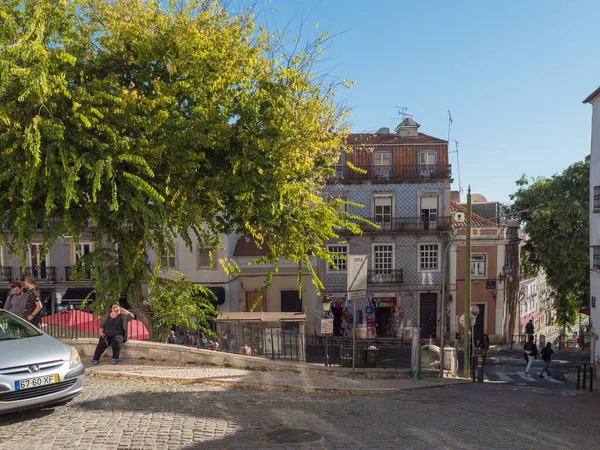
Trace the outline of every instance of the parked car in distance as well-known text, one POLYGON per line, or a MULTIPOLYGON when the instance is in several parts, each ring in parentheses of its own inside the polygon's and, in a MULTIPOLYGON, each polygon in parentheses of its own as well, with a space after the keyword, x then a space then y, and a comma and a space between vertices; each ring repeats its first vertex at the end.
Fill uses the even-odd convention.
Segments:
POLYGON ((82 392, 85 374, 85 369, 76 349, 53 338, 19 317, 4 310, 0 310, 0 414, 19 410, 66 403, 82 392))

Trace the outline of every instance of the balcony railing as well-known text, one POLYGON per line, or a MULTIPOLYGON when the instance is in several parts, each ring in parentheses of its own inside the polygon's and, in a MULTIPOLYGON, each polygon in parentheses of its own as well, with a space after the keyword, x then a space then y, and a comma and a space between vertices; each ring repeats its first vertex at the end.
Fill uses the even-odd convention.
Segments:
POLYGON ((10 267, 4 267, 0 268, 0 281, 12 281, 12 268, 10 267))
POLYGON ((43 266, 35 268, 29 267, 25 267, 24 275, 33 275, 37 280, 52 281, 52 282, 56 281, 55 267, 43 266))
POLYGON ((369 224, 361 223, 360 225, 363 231, 367 232, 380 231, 449 231, 451 228, 452 221, 451 217, 439 217, 435 220, 425 219, 418 217, 377 217, 366 218, 380 227, 377 228, 369 224))
POLYGON ((449 179, 451 176, 451 165, 447 164, 434 164, 430 165, 392 165, 388 166, 374 165, 360 166, 364 173, 359 172, 344 166, 335 166, 335 174, 329 182, 346 182, 351 183, 367 181, 392 182, 401 181, 413 181, 430 180, 449 179))
POLYGON ((592 265, 592 269, 596 270, 600 270, 600 246, 593 246, 593 254, 592 265))
MULTIPOLYGON (((76 280, 75 279, 75 275, 76 267, 74 266, 66 266, 65 269, 65 280, 72 281, 76 280)), ((85 280, 91 280, 92 278, 91 274, 91 270, 86 270, 88 271, 83 271, 83 275, 82 279, 85 280)))
POLYGON ((403 283, 403 269, 391 270, 384 270, 380 269, 378 270, 368 270, 367 274, 368 278, 367 277, 368 283, 377 284, 399 284, 403 283))

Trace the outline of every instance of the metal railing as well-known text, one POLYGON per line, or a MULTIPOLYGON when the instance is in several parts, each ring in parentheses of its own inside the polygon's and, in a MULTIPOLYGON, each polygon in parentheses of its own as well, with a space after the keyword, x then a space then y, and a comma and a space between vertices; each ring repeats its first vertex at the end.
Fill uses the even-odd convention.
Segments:
POLYGON ((0 267, 0 281, 12 281, 12 268, 10 267, 0 267))
POLYGON ((403 283, 403 269, 393 269, 388 270, 367 270, 367 279, 368 283, 377 284, 399 284, 403 283))
POLYGON ((42 266, 38 267, 25 267, 25 270, 20 271, 26 276, 29 275, 33 275, 37 280, 52 281, 52 282, 56 281, 56 271, 55 267, 47 266, 42 266))
POLYGON ((335 175, 329 181, 330 183, 341 182, 348 183, 368 181, 390 182, 401 181, 414 181, 444 179, 449 179, 451 176, 451 165, 447 164, 438 164, 416 165, 391 165, 387 166, 377 165, 362 165, 358 167, 364 171, 364 173, 353 170, 345 166, 339 165, 335 167, 335 175))
POLYGON ((367 217, 366 219, 378 226, 378 228, 366 223, 360 223, 361 229, 366 232, 375 231, 379 232, 384 231, 398 232, 403 231, 450 231, 452 224, 452 218, 448 216, 438 217, 434 220, 428 218, 416 217, 367 217))
MULTIPOLYGON (((152 340, 165 343, 275 360, 283 360, 328 366, 353 367, 353 353, 352 340, 347 338, 316 336, 274 327, 233 323, 215 322, 210 332, 204 332, 199 329, 191 330, 176 326, 172 327, 172 334, 167 332, 152 336, 152 340)), ((366 340, 358 339, 356 343, 354 368, 409 369, 411 365, 411 347, 404 345, 399 341, 366 340)), ((53 337, 67 339, 98 338, 99 332, 100 316, 91 312, 72 309, 41 317, 40 328, 53 337)), ((144 322, 136 319, 129 322, 127 340, 150 340, 151 336, 144 322)))
MULTIPOLYGON (((65 269, 65 280, 73 281, 75 280, 75 276, 76 266, 66 266, 65 269)), ((86 280, 91 280, 92 278, 91 270, 84 270, 83 273, 83 279, 86 280)))

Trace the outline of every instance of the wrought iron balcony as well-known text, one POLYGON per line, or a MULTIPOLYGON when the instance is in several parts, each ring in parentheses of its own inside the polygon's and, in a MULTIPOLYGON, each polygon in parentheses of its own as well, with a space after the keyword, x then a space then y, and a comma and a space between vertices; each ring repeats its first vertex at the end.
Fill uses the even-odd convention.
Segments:
POLYGON ((12 281, 12 268, 10 267, 0 267, 0 281, 12 281))
POLYGON ((593 248, 592 269, 596 270, 600 270, 600 246, 593 246, 593 248))
POLYGON ((387 270, 381 269, 377 269, 375 270, 368 270, 367 274, 368 278, 367 279, 368 283, 375 284, 399 284, 403 283, 403 269, 391 269, 387 270))
MULTIPOLYGON (((66 266, 65 269, 65 281, 75 281, 75 276, 76 266, 66 266)), ((91 280, 92 278, 91 274, 91 270, 86 270, 88 271, 83 271, 83 277, 80 279, 87 280, 91 280)))
POLYGON ((45 266, 35 267, 37 268, 30 267, 26 267, 23 275, 33 275, 37 280, 52 281, 52 282, 56 281, 55 267, 45 266))
POLYGON ((367 232, 390 231, 394 232, 407 231, 448 231, 451 229, 452 217, 439 217, 434 220, 429 218, 413 217, 383 217, 380 216, 376 217, 366 218, 380 227, 378 228, 369 224, 361 223, 360 225, 363 231, 367 232))
POLYGON ((429 165, 394 165, 386 166, 376 165, 358 166, 366 172, 359 172, 342 165, 334 166, 335 174, 329 181, 329 183, 357 183, 369 181, 375 181, 384 183, 388 183, 408 181, 421 181, 447 179, 451 179, 451 165, 447 164, 431 164, 429 165))

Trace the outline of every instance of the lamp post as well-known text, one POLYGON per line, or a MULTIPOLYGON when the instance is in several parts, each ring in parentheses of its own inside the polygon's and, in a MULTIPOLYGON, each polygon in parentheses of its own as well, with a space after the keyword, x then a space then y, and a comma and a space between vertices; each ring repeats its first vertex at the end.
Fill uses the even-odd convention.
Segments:
MULTIPOLYGON (((331 301, 329 297, 325 295, 322 300, 321 304, 323 313, 325 313, 325 317, 328 318, 330 313, 331 305, 331 301)), ((328 366, 330 365, 329 350, 328 345, 329 347, 329 332, 325 333, 321 329, 321 333, 325 335, 325 365, 328 366)))

